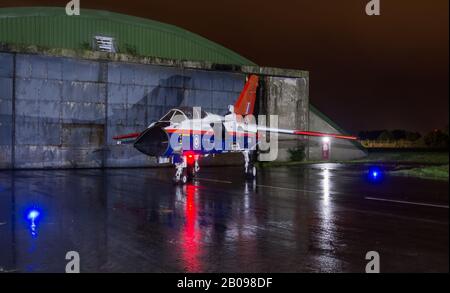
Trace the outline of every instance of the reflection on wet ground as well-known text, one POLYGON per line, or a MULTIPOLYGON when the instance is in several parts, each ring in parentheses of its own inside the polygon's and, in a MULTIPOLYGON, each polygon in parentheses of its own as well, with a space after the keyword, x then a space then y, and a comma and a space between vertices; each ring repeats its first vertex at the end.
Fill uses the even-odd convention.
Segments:
POLYGON ((385 176, 371 179, 368 165, 346 166, 334 164, 311 165, 313 166, 284 167, 261 170, 257 182, 245 182, 240 167, 207 168, 202 170, 198 180, 186 186, 176 186, 171 183, 171 169, 54 170, 42 171, 0 171, 0 270, 26 272, 64 272, 66 264, 65 255, 68 251, 79 251, 82 272, 341 272, 364 272, 366 252, 374 250, 380 253, 382 271, 419 272, 448 271, 448 182, 444 182, 385 176))

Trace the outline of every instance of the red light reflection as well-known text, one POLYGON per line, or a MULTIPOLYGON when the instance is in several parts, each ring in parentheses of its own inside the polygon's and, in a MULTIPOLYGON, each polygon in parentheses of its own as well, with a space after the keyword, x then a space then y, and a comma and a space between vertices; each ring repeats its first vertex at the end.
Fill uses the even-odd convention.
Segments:
POLYGON ((191 272, 201 272, 201 265, 199 259, 201 253, 200 240, 201 235, 199 231, 196 226, 197 215, 196 202, 195 200, 197 188, 193 184, 188 184, 184 187, 186 188, 185 219, 185 224, 184 229, 182 232, 182 256, 186 271, 191 272))

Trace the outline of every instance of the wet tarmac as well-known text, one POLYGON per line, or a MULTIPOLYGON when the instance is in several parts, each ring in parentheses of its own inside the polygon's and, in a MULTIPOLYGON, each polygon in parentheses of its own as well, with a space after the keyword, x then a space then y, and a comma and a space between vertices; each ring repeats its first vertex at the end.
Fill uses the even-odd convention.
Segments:
POLYGON ((171 183, 172 169, 137 169, 0 171, 0 271, 15 272, 64 272, 67 261, 64 257, 69 250, 79 252, 81 272, 364 272, 367 261, 364 257, 369 250, 379 252, 382 272, 449 272, 448 182, 395 177, 380 173, 376 176, 368 176, 369 165, 348 166, 333 164, 319 164, 306 166, 273 168, 261 170, 257 182, 245 182, 240 167, 205 168, 200 171, 199 180, 185 186, 176 186, 171 183))

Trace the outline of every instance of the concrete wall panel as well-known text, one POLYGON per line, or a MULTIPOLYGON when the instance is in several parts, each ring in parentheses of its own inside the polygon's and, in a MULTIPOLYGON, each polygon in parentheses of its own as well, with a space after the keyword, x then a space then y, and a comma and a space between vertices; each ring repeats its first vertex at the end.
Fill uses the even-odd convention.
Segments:
POLYGON ((31 78, 36 79, 48 79, 61 80, 62 78, 63 67, 62 66, 62 58, 34 55, 26 55, 18 54, 16 64, 16 76, 22 78, 27 79, 31 78))
POLYGON ((14 155, 16 168, 54 168, 97 167, 102 166, 104 137, 104 126, 106 111, 106 89, 100 82, 102 78, 100 62, 95 61, 77 60, 77 59, 18 54, 16 58, 15 127, 14 155))
POLYGON ((131 85, 127 87, 126 103, 129 105, 141 105, 145 106, 146 105, 147 93, 147 89, 145 86, 139 85, 131 85))
POLYGON ((135 75, 134 84, 138 85, 149 86, 158 86, 159 84, 159 79, 158 68, 157 66, 145 65, 136 65, 134 71, 135 69, 135 75))
POLYGON ((113 104, 121 104, 119 103, 126 104, 128 86, 124 86, 124 85, 110 83, 109 85, 108 83, 108 103, 113 104))
POLYGON ((199 71, 187 70, 186 73, 190 78, 188 79, 185 87, 189 89, 199 90, 210 91, 212 90, 212 85, 213 85, 211 73, 206 71, 199 71))
POLYGON ((53 101, 57 102, 61 100, 62 91, 63 85, 61 81, 39 79, 25 78, 16 78, 16 99, 25 100, 32 100, 30 101, 41 100, 53 101))
POLYGON ((15 129, 16 133, 15 138, 15 145, 43 145, 41 146, 50 145, 60 145, 61 125, 59 122, 49 122, 52 120, 44 120, 39 118, 33 117, 23 117, 16 117, 16 125, 15 129))
POLYGON ((205 111, 210 112, 212 111, 212 105, 213 93, 212 91, 204 90, 199 90, 191 89, 186 92, 186 97, 183 103, 186 106, 190 106, 194 105, 200 107, 205 111))
POLYGON ((147 118, 146 125, 150 125, 151 123, 156 121, 160 119, 163 115, 165 115, 168 111, 166 106, 148 106, 147 109, 147 118))
POLYGON ((137 128, 144 129, 147 124, 146 121, 146 115, 147 107, 144 105, 128 105, 127 110, 127 116, 126 125, 131 126, 133 126, 137 128))
POLYGON ((6 145, 10 146, 11 145, 12 135, 12 100, 0 99, 0 145, 6 145))
POLYGON ((4 77, 0 77, 0 99, 3 100, 11 100, 12 98, 12 78, 4 77))
POLYGON ((61 104, 56 102, 43 100, 28 100, 16 99, 16 123, 21 123, 20 117, 39 118, 44 121, 55 122, 59 122, 61 108, 61 104))
POLYGON ((62 100, 65 101, 80 102, 103 103, 105 102, 105 97, 101 89, 100 84, 91 82, 66 81, 64 80, 63 87, 62 100))
POLYGON ((91 148, 77 147, 39 146, 17 145, 15 148, 16 164, 16 168, 95 168, 102 167, 103 153, 100 151, 95 151, 91 148))
POLYGON ((13 54, 8 54, 0 53, 0 169, 5 168, 12 168, 12 127, 13 129, 12 114, 13 80, 13 54))
POLYGON ((12 82, 1 82, 0 78, 0 82, 3 88, 3 95, 0 96, 0 169, 5 168, 12 168, 12 129, 13 125, 12 120, 12 102, 10 93, 12 86, 12 82))
POLYGON ((66 58, 62 58, 63 80, 74 81, 79 81, 96 82, 99 80, 100 72, 100 66, 99 62, 95 61, 82 60, 76 59, 66 58))
POLYGON ((155 76, 158 76, 158 86, 162 87, 175 88, 188 88, 190 82, 192 78, 189 73, 189 71, 178 68, 164 67, 160 67, 155 70, 155 76))
POLYGON ((13 56, 12 54, 4 53, 0 53, 0 77, 12 77, 13 75, 13 56))
POLYGON ((67 123, 91 123, 100 124, 104 123, 105 119, 105 111, 106 111, 104 103, 86 103, 66 102, 62 102, 62 112, 61 114, 62 122, 67 123))
POLYGON ((104 145, 104 135, 105 129, 104 125, 100 125, 96 124, 95 125, 85 124, 62 124, 62 133, 61 142, 62 146, 67 147, 73 146, 82 147, 90 147, 99 148, 104 145))
POLYGON ((12 167, 11 156, 12 158, 12 149, 11 145, 0 145, 0 169, 11 169, 12 167))

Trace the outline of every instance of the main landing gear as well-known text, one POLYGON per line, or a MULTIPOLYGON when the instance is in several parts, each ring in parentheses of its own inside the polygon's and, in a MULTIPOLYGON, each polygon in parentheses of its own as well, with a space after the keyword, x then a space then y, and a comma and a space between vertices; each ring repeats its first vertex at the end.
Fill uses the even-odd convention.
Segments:
POLYGON ((188 153, 184 155, 175 157, 173 159, 176 171, 173 179, 174 183, 181 184, 185 184, 192 181, 195 177, 196 174, 200 169, 198 161, 199 156, 197 155, 188 153))
POLYGON ((244 170, 246 179, 255 179, 257 175, 257 169, 255 165, 255 161, 256 161, 254 157, 255 155, 253 152, 245 151, 243 153, 245 163, 244 166, 244 170))
MULTIPOLYGON (((180 156, 174 156, 172 160, 175 167, 175 174, 173 178, 174 183, 179 184, 185 184, 193 180, 200 169, 199 162, 198 163, 199 155, 188 153, 180 156)), ((255 165, 255 152, 245 151, 243 153, 245 163, 244 165, 244 169, 245 179, 252 180, 256 179, 257 173, 257 169, 255 165)))

